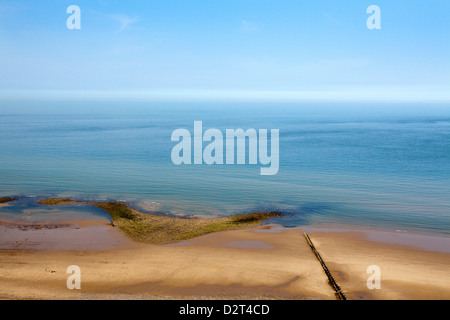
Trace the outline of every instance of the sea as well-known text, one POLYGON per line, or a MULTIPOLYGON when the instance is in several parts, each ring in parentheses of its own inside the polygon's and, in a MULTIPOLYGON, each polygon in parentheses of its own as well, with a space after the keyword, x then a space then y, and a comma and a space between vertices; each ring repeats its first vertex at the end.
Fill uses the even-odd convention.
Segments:
POLYGON ((285 214, 268 222, 290 227, 309 225, 328 225, 379 228, 388 230, 425 232, 448 236, 450 232, 450 105, 434 103, 312 103, 208 101, 172 102, 160 101, 83 101, 43 100, 35 101, 23 99, 18 101, 0 101, 0 196, 17 196, 19 201, 0 208, 0 219, 36 221, 108 219, 99 209, 70 206, 59 208, 37 205, 36 198, 61 197, 83 200, 109 200, 124 201, 144 212, 185 216, 220 216, 259 211, 279 211, 285 214), (173 164, 171 157, 172 148, 178 143, 171 140, 172 131, 182 128, 194 134, 194 121, 202 121, 203 130, 218 129, 225 134, 226 129, 279 129, 279 172, 275 175, 260 175, 261 164, 173 164))

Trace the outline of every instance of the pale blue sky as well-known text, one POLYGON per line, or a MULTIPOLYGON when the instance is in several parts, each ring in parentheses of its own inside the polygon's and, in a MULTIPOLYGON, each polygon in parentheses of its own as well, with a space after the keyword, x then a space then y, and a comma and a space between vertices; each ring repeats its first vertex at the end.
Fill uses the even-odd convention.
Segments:
POLYGON ((335 1, 263 0, 169 0, 110 1, 104 0, 41 1, 0 0, 0 96, 10 98, 17 97, 106 97, 144 99, 190 98, 195 99, 220 99, 234 97, 239 99, 306 100, 369 100, 450 101, 450 0, 411 1, 357 0, 335 1), (68 30, 66 26, 67 8, 71 3, 81 7, 81 30, 68 30), (366 28, 367 6, 375 4, 381 8, 381 30, 370 30, 366 28))

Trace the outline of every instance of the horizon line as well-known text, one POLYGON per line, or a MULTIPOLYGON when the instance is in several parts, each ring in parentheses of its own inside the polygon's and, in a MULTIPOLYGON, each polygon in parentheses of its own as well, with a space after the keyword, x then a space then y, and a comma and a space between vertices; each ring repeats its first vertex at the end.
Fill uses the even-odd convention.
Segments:
POLYGON ((0 90, 0 100, 73 100, 84 101, 88 100, 101 101, 112 100, 142 102, 148 101, 163 102, 161 101, 174 102, 184 101, 191 102, 266 102, 402 102, 450 103, 450 87, 425 87, 421 86, 383 87, 379 86, 368 88, 344 88, 340 90, 234 90, 164 89, 117 91, 107 90, 0 90))

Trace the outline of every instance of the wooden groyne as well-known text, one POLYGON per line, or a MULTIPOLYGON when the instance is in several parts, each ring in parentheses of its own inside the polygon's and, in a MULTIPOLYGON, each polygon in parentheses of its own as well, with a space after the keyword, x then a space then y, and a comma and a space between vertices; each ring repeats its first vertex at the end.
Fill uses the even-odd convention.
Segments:
POLYGON ((335 294, 338 300, 347 300, 344 294, 339 286, 336 282, 333 277, 319 253, 316 249, 311 240, 309 236, 305 233, 304 232, 304 236, 308 244, 311 248, 316 257, 319 261, 324 271, 328 278, 330 284, 335 292, 335 294))

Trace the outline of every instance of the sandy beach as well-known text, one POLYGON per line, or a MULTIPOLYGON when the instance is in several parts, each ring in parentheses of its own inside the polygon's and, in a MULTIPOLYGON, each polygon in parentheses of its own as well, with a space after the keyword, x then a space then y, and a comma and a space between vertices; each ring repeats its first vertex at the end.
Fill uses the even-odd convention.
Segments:
POLYGON ((448 272, 450 265, 450 254, 442 251, 450 247, 450 238, 431 237, 427 235, 411 234, 399 234, 394 232, 376 231, 358 231, 327 232, 311 232, 311 238, 339 284, 347 294, 349 299, 386 299, 390 300, 405 299, 450 299, 450 278, 448 272), (372 265, 379 266, 381 273, 381 289, 368 290, 366 283, 368 277, 367 268, 372 265), (422 248, 420 244, 429 240, 435 243, 433 251, 422 248), (410 240, 415 238, 411 245, 406 245, 402 239, 410 240))
MULTIPOLYGON (((276 225, 262 226, 242 230, 218 232, 170 245, 151 245, 132 242, 111 225, 79 222, 48 228, 22 227, 0 223, 0 299, 332 299, 336 299, 326 276, 303 236, 304 228, 286 229, 276 225), (81 270, 81 290, 70 290, 65 286, 68 276, 66 272, 68 265, 78 265, 81 270)), ((366 231, 335 231, 306 228, 313 242, 348 299, 450 299, 450 280, 448 276, 450 253, 427 250, 421 248, 374 240, 366 231), (381 270, 381 289, 368 290, 366 282, 369 275, 366 271, 369 265, 378 265, 381 270)))

